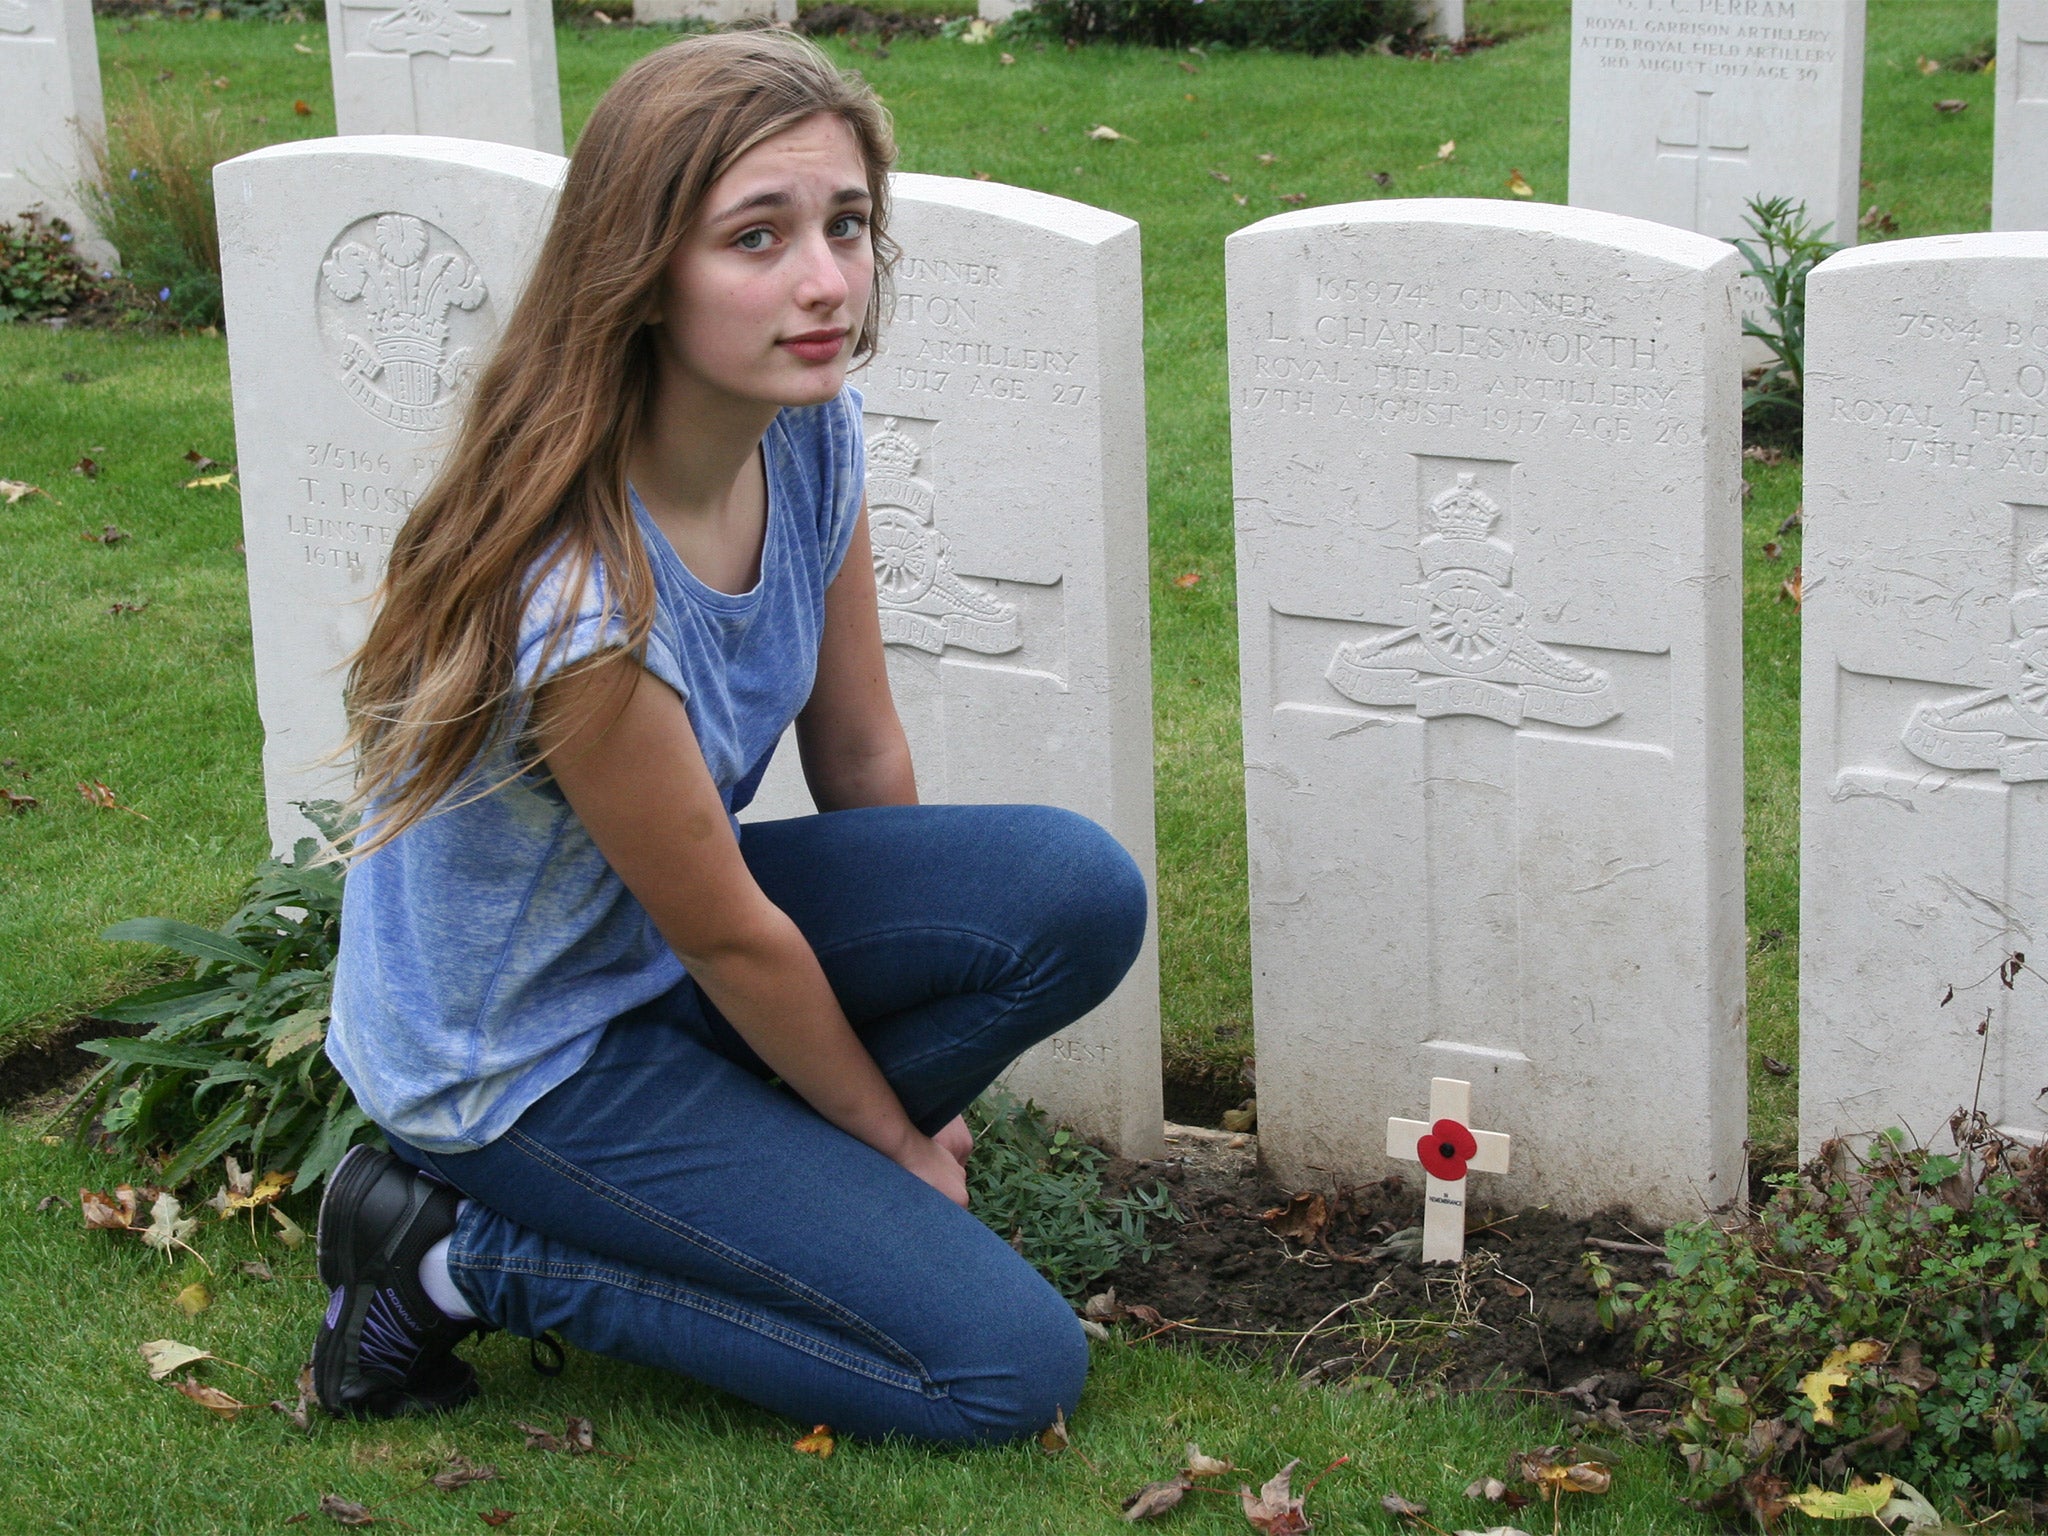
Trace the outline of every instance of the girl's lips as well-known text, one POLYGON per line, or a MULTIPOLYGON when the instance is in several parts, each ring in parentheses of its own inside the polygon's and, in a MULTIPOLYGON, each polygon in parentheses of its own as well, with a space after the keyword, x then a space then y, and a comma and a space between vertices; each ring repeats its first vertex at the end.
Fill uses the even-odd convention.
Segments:
POLYGON ((805 361, 820 363, 830 361, 838 356, 848 333, 844 329, 809 333, 783 339, 779 345, 805 361))

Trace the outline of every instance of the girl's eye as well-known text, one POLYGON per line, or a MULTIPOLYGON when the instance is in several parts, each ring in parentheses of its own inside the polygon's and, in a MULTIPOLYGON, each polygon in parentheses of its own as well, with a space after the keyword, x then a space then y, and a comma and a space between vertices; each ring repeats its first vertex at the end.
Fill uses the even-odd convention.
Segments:
POLYGON ((735 238, 734 244, 739 248, 746 251, 761 251, 767 249, 772 237, 771 231, 764 227, 756 227, 743 232, 735 238))
POLYGON ((829 233, 832 238, 843 239, 856 237, 864 231, 867 225, 867 221, 864 215, 848 213, 837 217, 829 227, 829 233))

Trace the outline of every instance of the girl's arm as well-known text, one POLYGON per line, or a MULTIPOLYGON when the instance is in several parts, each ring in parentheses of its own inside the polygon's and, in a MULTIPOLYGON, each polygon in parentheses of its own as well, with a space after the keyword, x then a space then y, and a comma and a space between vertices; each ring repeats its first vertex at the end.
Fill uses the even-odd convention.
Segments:
POLYGON ((867 514, 863 505, 852 533, 849 552, 827 593, 817 673, 811 697, 795 723, 805 779, 820 812, 879 805, 916 804, 917 789, 908 745, 890 693, 879 623, 867 514))
POLYGON ((830 1122, 879 1151, 964 1207, 966 1196, 962 1166, 911 1124, 892 1088, 849 1025, 807 941, 792 921, 759 890, 744 862, 681 699, 667 686, 623 655, 615 664, 549 683, 536 701, 547 768, 608 863, 644 906, 699 985, 770 1069, 830 1122))

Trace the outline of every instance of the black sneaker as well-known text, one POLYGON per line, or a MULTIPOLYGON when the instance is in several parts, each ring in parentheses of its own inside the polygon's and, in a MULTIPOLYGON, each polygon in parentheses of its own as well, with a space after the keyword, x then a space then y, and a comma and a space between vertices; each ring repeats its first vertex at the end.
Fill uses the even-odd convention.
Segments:
POLYGON ((487 1328, 480 1320, 451 1320, 429 1300, 417 1276, 426 1251, 453 1230, 460 1195, 452 1188, 423 1175, 387 1153, 361 1145, 351 1149, 329 1177, 319 1211, 317 1235, 318 1270, 331 1298, 314 1347, 314 1387, 321 1406, 336 1416, 388 1418, 446 1410, 467 1401, 478 1391, 474 1369, 451 1352, 460 1341, 487 1328))

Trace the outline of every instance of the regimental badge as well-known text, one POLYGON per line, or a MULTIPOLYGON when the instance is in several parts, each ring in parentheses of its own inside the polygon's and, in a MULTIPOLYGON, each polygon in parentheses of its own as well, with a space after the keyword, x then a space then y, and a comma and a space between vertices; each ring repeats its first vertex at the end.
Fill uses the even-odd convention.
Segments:
POLYGON ((1914 710, 1902 734, 1903 745, 1918 758, 1935 766, 1970 771, 1995 770, 2006 783, 2048 780, 2048 541, 2027 552, 2025 561, 2032 584, 2015 592, 2008 604, 2014 637, 1996 649, 1991 658, 1992 686, 1944 704, 1923 703, 1914 710))
POLYGON ((882 633, 885 643, 907 645, 937 656, 950 646, 989 655, 1004 654, 1022 647, 1018 609, 954 573, 948 538, 934 526, 935 495, 931 483, 918 474, 923 453, 915 440, 901 430, 896 417, 888 417, 866 444, 866 482, 870 531, 882 633))
MULTIPOLYGON (((341 313, 323 327, 336 351, 342 386, 363 409, 392 425, 416 431, 437 431, 448 425, 455 398, 472 365, 472 348, 452 344, 455 317, 479 311, 489 297, 480 269, 451 237, 418 217, 389 213, 357 221, 335 241, 320 268, 324 289, 341 313)), ((471 328, 486 332, 488 320, 471 328)))

